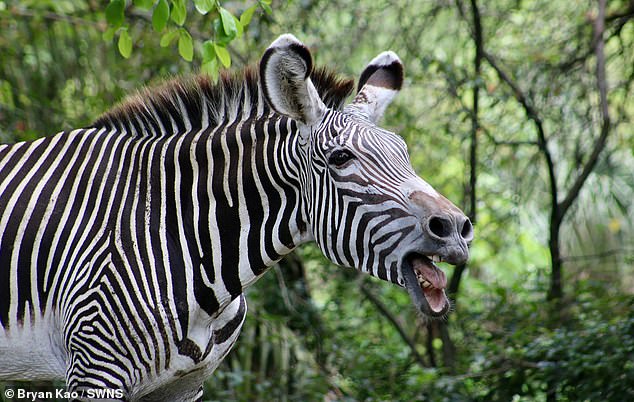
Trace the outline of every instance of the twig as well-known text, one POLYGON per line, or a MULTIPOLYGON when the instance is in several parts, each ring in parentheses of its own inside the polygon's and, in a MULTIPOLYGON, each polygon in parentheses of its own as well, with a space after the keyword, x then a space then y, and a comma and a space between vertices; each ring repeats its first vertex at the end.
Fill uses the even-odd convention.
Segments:
POLYGON ((600 108, 602 121, 600 134, 594 143, 591 154, 584 166, 581 172, 574 182, 563 201, 559 205, 560 213, 563 216, 578 196, 583 185, 597 163, 600 154, 605 147, 611 126, 608 104, 607 93, 607 87, 605 67, 604 41, 603 36, 605 28, 605 16, 606 0, 599 0, 599 12, 595 22, 595 39, 596 71, 596 81, 599 94, 600 108))
MULTIPOLYGON (((534 123, 537 133, 537 144, 546 162, 549 179, 549 183, 551 191, 551 200, 553 208, 557 210, 558 202, 558 191, 556 179, 555 170, 553 159, 547 145, 547 138, 545 133, 543 121, 541 119, 537 110, 532 105, 525 94, 519 86, 502 68, 494 57, 483 49, 483 56, 489 64, 496 72, 499 78, 507 84, 511 89, 515 98, 523 108, 528 118, 534 123)), ((557 217, 561 218, 559 211, 554 211, 557 217)))
POLYGON ((104 32, 107 28, 107 24, 104 22, 93 21, 73 16, 59 14, 52 12, 37 12, 28 9, 15 7, 12 7, 8 9, 9 14, 14 17, 42 18, 46 20, 55 21, 61 21, 76 25, 96 27, 99 30, 104 32))
POLYGON ((453 376, 451 378, 454 380, 462 381, 467 379, 476 378, 480 378, 509 372, 511 370, 519 368, 534 369, 541 369, 546 366, 556 365, 556 362, 546 362, 546 361, 538 363, 527 361, 523 361, 517 360, 513 361, 509 360, 502 363, 500 367, 494 368, 484 371, 479 372, 453 376))
POLYGON ((405 331, 403 327, 399 321, 375 295, 368 289, 366 285, 360 282, 360 288, 362 292, 367 298, 379 311, 383 316, 387 318, 397 331, 405 343, 409 346, 412 355, 422 368, 428 367, 423 358, 416 349, 416 344, 412 339, 405 331))
POLYGON ((612 249, 601 252, 600 253, 583 255, 571 256, 562 257, 562 261, 573 261, 594 260, 607 258, 619 255, 620 254, 634 254, 634 249, 620 248, 618 249, 612 249))
POLYGON ((288 287, 285 281, 279 265, 275 265, 273 269, 276 276, 281 295, 284 302, 284 304, 288 311, 296 314, 298 313, 290 299, 288 287))
MULTIPOLYGON (((470 149, 470 178, 469 187, 470 209, 469 213, 472 223, 475 224, 477 219, 476 207, 477 199, 476 193, 477 175, 477 150, 478 140, 477 136, 480 127, 479 116, 479 95, 480 85, 476 85, 473 90, 473 104, 472 127, 470 149)), ((476 80, 480 79, 481 71, 481 67, 483 51, 483 37, 481 21, 479 9, 476 0, 471 0, 471 7, 473 16, 474 32, 474 42, 476 50, 474 60, 474 72, 476 80)))
MULTIPOLYGON (((606 15, 604 20, 606 25, 605 30, 611 28, 612 32, 608 34, 608 39, 615 37, 620 35, 623 27, 630 19, 634 18, 634 1, 630 1, 628 8, 606 15)), ((593 55, 596 44, 597 36, 594 34, 589 43, 588 48, 583 53, 563 62, 556 64, 556 68, 562 70, 560 71, 565 72, 577 65, 585 63, 588 58, 593 55)))

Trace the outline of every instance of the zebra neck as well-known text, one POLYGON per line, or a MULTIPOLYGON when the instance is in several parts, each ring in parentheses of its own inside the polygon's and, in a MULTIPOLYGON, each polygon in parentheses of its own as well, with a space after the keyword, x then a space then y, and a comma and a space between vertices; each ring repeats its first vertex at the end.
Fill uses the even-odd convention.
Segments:
POLYGON ((197 301, 210 315, 241 293, 271 266, 301 243, 310 239, 302 206, 301 166, 304 162, 297 135, 292 135, 297 128, 295 123, 275 115, 256 115, 217 127, 204 129, 178 138, 168 145, 162 171, 156 177, 162 177, 161 184, 165 186, 165 231, 168 237, 182 252, 184 265, 191 270, 193 289, 197 301))

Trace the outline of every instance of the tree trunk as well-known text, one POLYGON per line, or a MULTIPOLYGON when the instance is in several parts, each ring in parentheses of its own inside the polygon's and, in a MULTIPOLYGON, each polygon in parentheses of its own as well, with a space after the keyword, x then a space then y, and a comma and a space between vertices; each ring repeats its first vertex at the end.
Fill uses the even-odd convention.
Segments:
POLYGON ((561 299, 563 296, 562 279, 562 262, 560 248, 560 232, 561 222, 557 215, 559 211, 556 205, 554 204, 552 214, 553 216, 550 223, 550 231, 549 248, 551 256, 551 269, 550 286, 547 295, 547 299, 551 301, 561 299))

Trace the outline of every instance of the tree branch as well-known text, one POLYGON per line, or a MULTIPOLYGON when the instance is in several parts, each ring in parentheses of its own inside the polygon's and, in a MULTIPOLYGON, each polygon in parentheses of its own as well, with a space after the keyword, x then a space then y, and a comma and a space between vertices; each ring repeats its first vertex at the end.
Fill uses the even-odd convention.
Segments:
MULTIPOLYGON (((539 114, 520 87, 500 65, 495 58, 483 48, 482 51, 482 56, 495 71, 501 81, 502 81, 511 88, 514 97, 524 110, 528 119, 534 123, 537 133, 537 146, 546 163, 550 193, 551 203, 549 225, 549 248, 551 256, 551 264, 552 268, 551 281, 551 286, 547 298, 550 299, 556 299, 562 296, 561 275, 561 260, 559 240, 561 223, 563 216, 560 210, 559 199, 559 194, 554 163, 552 155, 549 149, 543 122, 539 114)), ((458 7, 461 15, 466 20, 462 7, 458 7)), ((471 29, 471 36, 476 39, 475 30, 471 29)))
POLYGON ((8 11, 10 15, 14 17, 41 18, 51 21, 59 21, 80 26, 87 26, 94 27, 103 32, 107 29, 107 24, 103 21, 94 21, 75 16, 60 14, 52 12, 44 12, 34 11, 27 8, 10 7, 8 11))
MULTIPOLYGON (((479 99, 480 89, 481 67, 484 49, 483 44, 483 33, 480 14, 477 2, 477 0, 471 0, 470 2, 473 21, 472 35, 475 48, 475 55, 473 60, 474 66, 474 77, 476 81, 472 94, 472 108, 469 113, 471 121, 471 126, 469 156, 469 184, 467 190, 469 202, 469 208, 468 215, 474 225, 477 219, 477 212, 476 208, 477 202, 477 168, 478 134, 481 130, 479 118, 479 99)), ((454 271, 447 289, 449 295, 455 297, 459 289, 462 275, 466 268, 466 264, 460 264, 454 271)), ((459 13, 466 21, 466 18, 461 1, 457 3, 459 13)), ((453 365, 453 356, 450 362, 453 365)))
POLYGON ((428 367, 423 358, 418 352, 416 348, 416 344, 412 339, 405 331, 405 330, 399 321, 387 308, 372 292, 362 281, 360 284, 360 288, 362 292, 367 298, 379 311, 385 318, 387 318, 397 331, 405 343, 409 346, 412 355, 421 367, 428 367))
MULTIPOLYGON (((469 213, 472 223, 475 224, 477 216, 476 209, 477 196, 476 195, 477 173, 477 150, 478 140, 477 135, 480 127, 479 118, 479 92, 480 88, 479 81, 474 87, 472 95, 473 101, 472 127, 470 149, 470 176, 469 189, 470 209, 469 213)), ((473 16, 475 52, 474 61, 474 73, 476 81, 480 80, 481 72, 481 66, 483 51, 483 37, 481 21, 479 9, 476 0, 471 0, 471 7, 473 16)))
POLYGON ((597 17, 594 22, 595 36, 595 40, 596 72, 596 83, 599 94, 599 103, 602 121, 601 126, 601 131, 593 146, 591 154, 587 161, 583 167, 581 172, 572 185, 566 196, 559 206, 560 214, 563 216, 578 196, 581 189, 586 180, 596 165, 600 154, 605 147, 611 126, 608 104, 607 93, 607 84, 605 68, 604 40, 603 36, 605 29, 605 16, 606 0, 599 0, 599 12, 597 17))
POLYGON ((553 206, 557 206, 558 191, 557 187, 554 164, 552 156, 547 146, 547 139, 544 128, 543 122, 540 117, 538 112, 533 106, 517 83, 502 68, 494 57, 483 49, 483 56, 490 66, 495 70, 498 77, 510 87, 516 100, 520 103, 528 118, 534 123, 537 133, 537 144, 540 150, 543 154, 546 161, 553 204, 553 206))
MULTIPOLYGON (((627 8, 623 10, 619 10, 605 16, 605 22, 606 26, 604 30, 607 31, 609 27, 613 31, 608 34, 608 40, 616 36, 620 36, 623 26, 631 20, 634 16, 634 0, 630 0, 630 3, 627 8)), ((598 37, 594 34, 587 47, 583 52, 583 53, 563 62, 557 64, 556 67, 563 72, 565 72, 574 67, 586 62, 587 59, 595 53, 596 41, 598 37)))
POLYGON ((622 248, 615 248, 598 253, 594 254, 581 255, 571 256, 562 257, 562 261, 576 261, 595 260, 599 260, 617 256, 622 254, 627 255, 634 254, 634 249, 622 248))
MULTIPOLYGON (((481 46, 480 53, 480 57, 486 60, 489 65, 493 68, 500 79, 508 85, 511 89, 515 98, 523 108, 529 120, 533 121, 537 131, 538 140, 536 144, 543 155, 546 162, 551 193, 551 201, 553 210, 551 216, 551 220, 555 219, 559 221, 560 215, 557 210, 558 204, 558 191, 554 164, 552 156, 547 145, 547 138, 545 133, 544 126, 539 114, 520 87, 500 65, 494 57, 484 49, 481 31, 479 34, 474 20, 474 28, 470 30, 475 43, 481 46)), ((474 14, 474 19, 479 16, 477 4, 472 1, 472 7, 474 14)), ((466 19, 461 2, 458 2, 458 9, 462 17, 466 19)))

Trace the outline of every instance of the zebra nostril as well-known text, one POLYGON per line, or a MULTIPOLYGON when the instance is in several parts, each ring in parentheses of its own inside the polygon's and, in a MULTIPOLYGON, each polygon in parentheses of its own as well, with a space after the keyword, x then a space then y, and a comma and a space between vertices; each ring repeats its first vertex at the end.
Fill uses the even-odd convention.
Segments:
POLYGON ((451 225, 448 219, 439 216, 435 216, 430 218, 428 223, 429 229, 433 234, 441 238, 447 238, 451 233, 450 229, 451 225))
POLYGON ((467 218, 464 222, 462 227, 461 234, 462 238, 468 241, 472 239, 473 237, 473 227, 469 219, 467 218))

